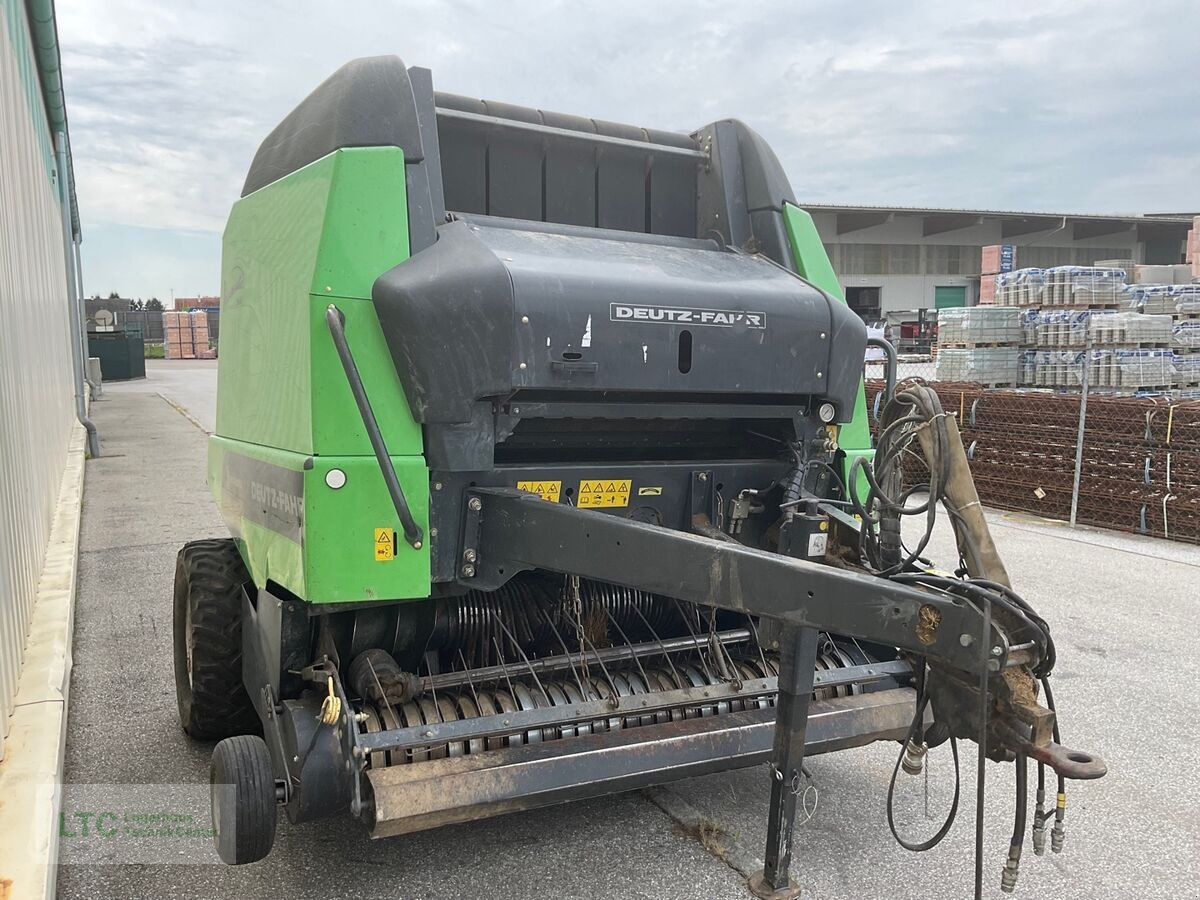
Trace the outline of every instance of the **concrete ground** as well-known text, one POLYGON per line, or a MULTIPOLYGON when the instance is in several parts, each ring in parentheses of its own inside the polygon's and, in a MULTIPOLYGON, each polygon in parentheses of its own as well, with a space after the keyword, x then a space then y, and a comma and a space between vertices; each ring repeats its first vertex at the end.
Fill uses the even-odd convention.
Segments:
MULTIPOLYGON (((1065 853, 1037 858, 1027 843, 1018 892, 1059 898, 1192 897, 1200 877, 1200 776, 1187 766, 1200 739, 1196 700, 1200 669, 1195 650, 1200 592, 1200 552, 1193 546, 1060 525, 998 512, 988 516, 1016 586, 1052 624, 1060 660, 1053 678, 1066 744, 1105 755, 1111 772, 1103 781, 1071 785, 1065 853)), ((158 362, 143 381, 106 387, 107 397, 93 406, 106 455, 87 464, 66 775, 68 783, 205 784, 210 747, 189 742, 178 727, 172 680, 170 598, 175 552, 185 540, 224 533, 204 484, 204 433, 214 420, 215 374, 209 363, 158 362)), ((275 850, 263 863, 236 869, 210 865, 64 865, 59 876, 60 897, 598 897, 746 898, 745 882, 642 794, 635 793, 374 843, 348 818, 290 828, 282 818, 275 850)), ((956 826, 942 846, 919 857, 896 846, 887 829, 884 801, 897 747, 885 744, 810 760, 809 818, 797 830, 794 874, 808 898, 969 897, 972 877, 975 746, 962 745, 963 796, 956 826)), ((668 800, 684 800, 751 854, 761 855, 768 779, 761 767, 682 782, 669 788, 668 800)), ((912 840, 936 832, 951 795, 954 774, 947 747, 932 751, 928 777, 901 778, 896 804, 898 826, 912 840)), ((996 897, 1012 819, 1012 767, 988 764, 985 894, 996 897)), ((952 542, 939 532, 934 557, 950 565, 952 542)))

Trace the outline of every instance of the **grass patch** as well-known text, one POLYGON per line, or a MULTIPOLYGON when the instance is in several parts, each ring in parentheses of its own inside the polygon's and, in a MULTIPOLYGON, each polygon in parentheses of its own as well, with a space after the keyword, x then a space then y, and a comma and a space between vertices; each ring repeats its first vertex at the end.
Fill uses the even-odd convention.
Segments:
POLYGON ((144 345, 144 359, 165 359, 165 349, 163 344, 150 344, 148 343, 144 345))

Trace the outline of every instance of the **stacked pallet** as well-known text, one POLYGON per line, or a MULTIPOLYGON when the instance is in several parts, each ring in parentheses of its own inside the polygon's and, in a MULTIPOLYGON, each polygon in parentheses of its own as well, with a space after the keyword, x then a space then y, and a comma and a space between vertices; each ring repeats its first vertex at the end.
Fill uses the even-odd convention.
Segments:
MULTIPOLYGON (((1173 402, 1162 398, 1089 397, 1077 513, 1080 523, 1200 543, 1200 401, 1173 402)), ((1070 516, 1081 398, 1079 394, 1032 391, 984 390, 975 385, 934 384, 946 412, 957 417, 964 444, 971 449, 970 466, 982 501, 989 506, 1020 510, 1063 520, 1070 516)), ((868 382, 869 409, 883 382, 868 382)), ((907 482, 921 483, 923 472, 906 472, 907 482)))
POLYGON ((1187 234, 1186 251, 1186 262, 1190 265, 1192 278, 1200 281, 1200 216, 1196 216, 1193 220, 1193 226, 1187 234))
POLYGON ((966 308, 953 308, 940 311, 938 325, 938 344, 936 378, 940 381, 968 381, 991 386, 1016 386, 1020 378, 1020 346, 1022 339, 1020 312, 1016 307, 981 306, 966 308))
POLYGON ((996 276, 1012 272, 1016 267, 1016 246, 1009 244, 986 245, 981 248, 981 275, 979 305, 994 305, 996 301, 996 276))
POLYGON ((1172 352, 1174 369, 1173 386, 1191 396, 1200 392, 1200 284, 1138 284, 1131 286, 1132 305, 1148 317, 1165 318, 1171 322, 1169 345, 1172 352))
POLYGON ((188 313, 175 311, 167 311, 162 313, 164 336, 164 354, 166 359, 195 359, 194 342, 191 328, 192 322, 188 313))
POLYGON ((1121 269, 1095 266, 1058 266, 1043 270, 1043 282, 1041 302, 1042 307, 1071 308, 1119 308, 1129 300, 1126 289, 1126 271, 1121 269))
POLYGON ((215 358, 215 351, 211 350, 207 315, 202 309, 190 312, 174 311, 163 312, 164 344, 164 354, 166 359, 195 359, 215 358))
POLYGON ((1025 268, 998 274, 993 277, 995 298, 994 303, 1001 306, 1015 306, 1020 307, 1041 306, 1044 271, 1039 268, 1025 268))

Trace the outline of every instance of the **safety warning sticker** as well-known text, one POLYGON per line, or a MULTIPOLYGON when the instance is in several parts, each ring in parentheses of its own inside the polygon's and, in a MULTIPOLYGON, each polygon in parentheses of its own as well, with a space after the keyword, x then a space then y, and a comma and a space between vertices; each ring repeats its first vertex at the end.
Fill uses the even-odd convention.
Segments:
POLYGON ((396 533, 394 529, 388 528, 375 528, 374 533, 374 557, 376 561, 392 561, 395 557, 396 533))
POLYGON ((577 506, 583 508, 628 507, 632 480, 601 479, 603 480, 582 480, 579 485, 577 499, 577 506))
POLYGON ((536 494, 544 500, 551 502, 559 502, 562 481, 552 480, 540 480, 538 481, 518 481, 516 485, 518 490, 536 494))

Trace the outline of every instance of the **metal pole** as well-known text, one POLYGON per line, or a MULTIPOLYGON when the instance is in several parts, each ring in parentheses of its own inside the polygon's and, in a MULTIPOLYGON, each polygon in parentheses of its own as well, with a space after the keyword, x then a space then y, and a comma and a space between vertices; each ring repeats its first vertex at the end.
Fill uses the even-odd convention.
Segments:
POLYGON ((92 399, 103 397, 102 385, 91 378, 87 363, 89 358, 86 331, 86 301, 83 288, 81 258, 80 235, 75 235, 72 243, 77 305, 77 314, 81 321, 81 341, 84 364, 84 377, 92 391, 92 399))
POLYGON ((73 234, 66 150, 65 132, 58 132, 55 140, 58 166, 65 269, 65 284, 68 296, 68 315, 74 372, 74 387, 77 418, 86 430, 89 454, 94 458, 99 457, 100 453, 97 429, 87 414, 84 392, 85 378, 85 368, 82 338, 82 320, 74 289, 75 269, 72 259, 73 234))
POLYGON ((1076 522, 1081 476, 1089 385, 1090 353, 1092 348, 1091 339, 1090 316, 1089 317, 1086 330, 1085 347, 1083 366, 1081 378, 1081 398, 1077 436, 1070 518, 1070 526, 1075 528, 1076 522))
POLYGON ((792 900, 800 895, 800 889, 790 882, 789 873, 797 799, 803 789, 802 769, 810 700, 813 692, 818 633, 816 629, 788 627, 782 633, 774 741, 771 768, 771 794, 763 872, 752 877, 749 888, 755 895, 766 900, 792 900))

